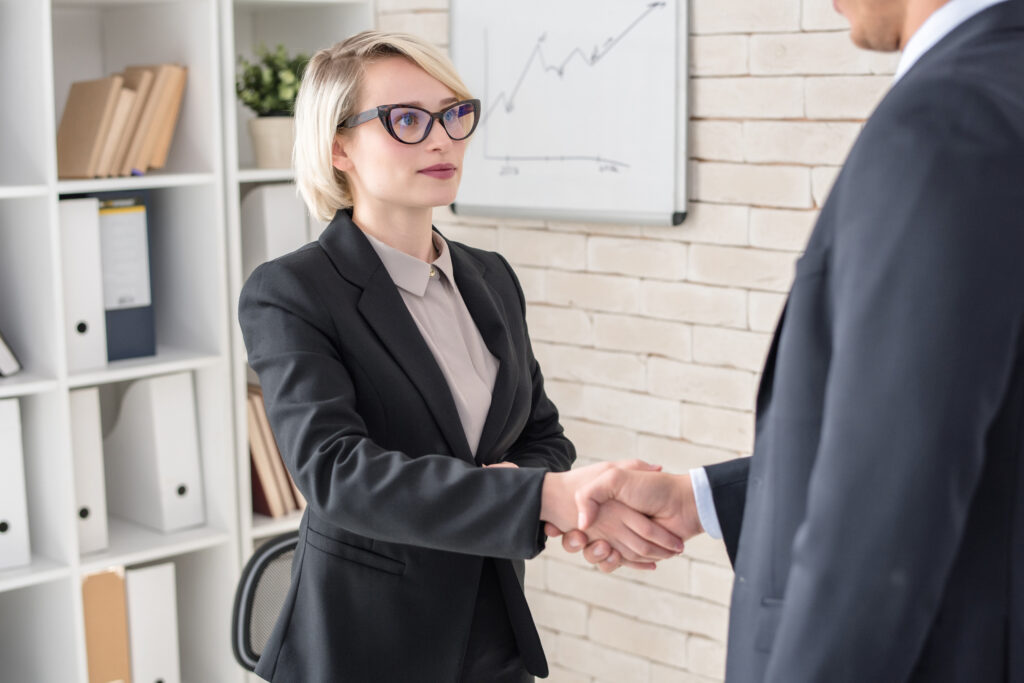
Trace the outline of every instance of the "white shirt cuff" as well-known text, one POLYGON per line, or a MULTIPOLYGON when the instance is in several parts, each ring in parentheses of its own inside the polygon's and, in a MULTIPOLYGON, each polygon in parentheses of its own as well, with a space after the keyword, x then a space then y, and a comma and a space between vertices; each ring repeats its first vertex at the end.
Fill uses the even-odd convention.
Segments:
POLYGON ((722 533, 716 511, 711 487, 705 469, 702 467, 689 470, 699 519, 706 533, 713 538, 722 539, 722 533))

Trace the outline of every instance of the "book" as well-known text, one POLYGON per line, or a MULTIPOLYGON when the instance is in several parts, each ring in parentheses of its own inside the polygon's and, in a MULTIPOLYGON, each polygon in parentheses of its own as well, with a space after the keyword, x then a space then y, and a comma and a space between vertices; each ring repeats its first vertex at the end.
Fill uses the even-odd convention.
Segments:
POLYGON ((106 78, 72 83, 57 134, 58 178, 90 178, 95 177, 103 146, 112 121, 119 94, 123 86, 123 79, 119 75, 106 78))
POLYGON ((101 152, 95 173, 96 177, 107 177, 111 175, 115 151, 124 135, 127 122, 136 98, 136 91, 121 87, 107 134, 101 152))
POLYGON ((292 492, 289 475, 285 466, 268 420, 263 399, 262 389, 257 385, 249 385, 249 392, 254 402, 258 422, 274 475, 276 485, 280 492, 286 513, 295 511, 299 508, 292 492))
POLYGON ((276 480, 265 444, 254 395, 250 392, 247 396, 247 411, 252 477, 254 493, 253 497, 254 511, 275 518, 285 515, 286 511, 276 480), (257 507, 260 502, 265 503, 265 508, 257 507))
POLYGON ((147 170, 151 145, 150 140, 159 121, 165 95, 173 75, 172 65, 161 65, 157 66, 128 66, 126 71, 143 69, 153 74, 152 84, 144 105, 120 170, 119 175, 142 174, 147 170))
POLYGON ((16 373, 21 370, 21 366, 17 358, 0 332, 0 377, 8 377, 16 373))
POLYGON ((150 167, 156 169, 161 169, 165 166, 173 136, 179 117, 187 79, 187 67, 174 65, 173 78, 170 85, 163 115, 159 122, 149 163, 150 167))
POLYGON ((123 88, 135 90, 136 96, 122 135, 114 154, 110 169, 110 176, 126 175, 122 171, 131 141, 138 127, 141 115, 151 90, 154 74, 146 69, 128 68, 121 74, 123 78, 123 88))

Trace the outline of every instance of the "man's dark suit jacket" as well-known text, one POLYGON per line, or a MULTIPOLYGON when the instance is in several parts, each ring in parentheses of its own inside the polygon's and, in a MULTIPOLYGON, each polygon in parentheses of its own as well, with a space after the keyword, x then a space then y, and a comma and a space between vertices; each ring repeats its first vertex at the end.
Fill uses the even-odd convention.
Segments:
POLYGON ((969 19, 928 52, 885 97, 856 142, 797 266, 795 280, 773 342, 759 391, 754 456, 708 468, 719 517, 735 570, 727 659, 727 681, 742 683, 1024 682, 1024 19, 1024 0, 1010 0, 969 19))
POLYGON ((257 674, 276 683, 358 681, 451 683, 458 679, 474 613, 484 557, 495 558, 498 580, 522 659, 531 674, 547 675, 547 665, 522 589, 523 559, 535 556, 545 545, 539 518, 541 485, 546 470, 568 470, 576 455, 544 390, 525 324, 523 294, 510 267, 500 256, 448 241, 458 288, 487 346, 500 364, 476 459, 472 456, 447 383, 380 259, 348 213, 341 210, 316 242, 257 268, 242 290, 239 315, 250 363, 259 375, 271 424, 284 459, 308 505, 301 524, 291 586, 280 617, 259 662, 257 674), (521 469, 481 469, 500 460, 516 463, 521 469))

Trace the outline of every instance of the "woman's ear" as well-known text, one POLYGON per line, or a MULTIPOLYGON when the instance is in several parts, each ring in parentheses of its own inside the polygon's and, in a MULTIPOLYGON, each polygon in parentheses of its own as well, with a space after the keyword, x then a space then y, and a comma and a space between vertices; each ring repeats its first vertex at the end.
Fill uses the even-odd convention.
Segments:
POLYGON ((340 134, 336 134, 332 144, 332 164, 334 168, 344 172, 352 170, 354 166, 351 159, 346 152, 346 148, 348 141, 340 134))

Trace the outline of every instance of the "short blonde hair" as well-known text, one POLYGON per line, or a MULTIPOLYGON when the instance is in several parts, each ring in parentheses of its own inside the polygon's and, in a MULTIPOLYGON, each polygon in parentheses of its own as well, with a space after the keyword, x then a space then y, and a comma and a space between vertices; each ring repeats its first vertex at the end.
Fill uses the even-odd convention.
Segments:
POLYGON ((293 150, 293 162, 296 184, 312 215, 322 221, 330 221, 339 209, 352 207, 353 199, 347 176, 332 166, 332 147, 338 124, 357 112, 358 100, 366 66, 383 57, 400 56, 407 58, 450 89, 460 100, 472 97, 446 55, 427 41, 409 34, 377 31, 364 31, 313 55, 304 71, 295 105, 295 142, 293 150))

